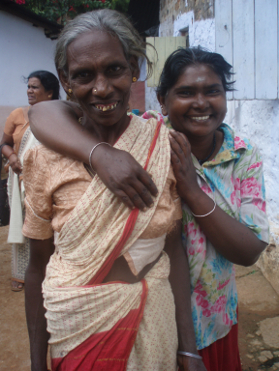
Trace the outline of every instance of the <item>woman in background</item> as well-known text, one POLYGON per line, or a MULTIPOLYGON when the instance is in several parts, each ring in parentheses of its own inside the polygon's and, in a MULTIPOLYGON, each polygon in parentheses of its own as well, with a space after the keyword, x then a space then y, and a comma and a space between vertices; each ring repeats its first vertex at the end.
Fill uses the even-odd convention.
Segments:
POLYGON ((23 218, 23 198, 24 188, 22 182, 22 162, 24 154, 30 143, 33 138, 29 126, 28 111, 30 107, 39 102, 59 99, 59 82, 55 75, 47 71, 39 70, 31 73, 26 79, 27 85, 27 93, 29 106, 17 108, 8 116, 4 129, 1 144, 5 143, 2 149, 2 154, 8 159, 9 169, 8 188, 9 202, 11 210, 8 242, 12 243, 12 276, 11 281, 12 291, 21 291, 24 284, 24 278, 29 259, 29 240, 24 238, 21 233, 23 218))

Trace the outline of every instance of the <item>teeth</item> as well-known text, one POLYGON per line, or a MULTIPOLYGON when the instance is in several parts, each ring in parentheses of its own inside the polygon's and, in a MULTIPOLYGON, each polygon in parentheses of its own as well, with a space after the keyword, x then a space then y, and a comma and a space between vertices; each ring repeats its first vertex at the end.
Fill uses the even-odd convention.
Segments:
POLYGON ((117 103, 109 105, 106 106, 102 105, 96 105, 96 108, 104 112, 110 110, 114 109, 117 105, 117 103))
POLYGON ((208 119, 209 118, 209 114, 208 116, 198 117, 192 117, 193 120, 199 121, 203 121, 208 119))

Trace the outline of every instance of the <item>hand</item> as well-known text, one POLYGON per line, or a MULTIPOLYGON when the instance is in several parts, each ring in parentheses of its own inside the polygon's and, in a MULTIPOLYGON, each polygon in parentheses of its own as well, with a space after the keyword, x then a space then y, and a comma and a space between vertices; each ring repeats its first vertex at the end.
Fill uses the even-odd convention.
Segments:
POLYGON ((14 173, 19 174, 22 172, 22 166, 20 160, 19 160, 17 155, 14 153, 9 156, 9 163, 11 167, 14 172, 14 173))
POLYGON ((179 371, 207 371, 202 361, 202 360, 197 359, 190 357, 179 355, 178 355, 177 359, 179 367, 179 371))
POLYGON ((153 201, 152 197, 157 195, 158 191, 156 186, 149 175, 128 152, 123 151, 107 146, 101 146, 103 145, 97 147, 91 159, 93 168, 95 169, 98 175, 107 187, 129 207, 132 208, 136 207, 142 210, 153 205, 153 201))
POLYGON ((174 172, 177 182, 177 190, 180 197, 186 201, 189 196, 191 196, 194 190, 200 191, 197 181, 197 177, 195 168, 192 160, 191 153, 191 146, 186 136, 181 133, 174 131, 175 130, 170 130, 171 155, 171 160, 174 172))

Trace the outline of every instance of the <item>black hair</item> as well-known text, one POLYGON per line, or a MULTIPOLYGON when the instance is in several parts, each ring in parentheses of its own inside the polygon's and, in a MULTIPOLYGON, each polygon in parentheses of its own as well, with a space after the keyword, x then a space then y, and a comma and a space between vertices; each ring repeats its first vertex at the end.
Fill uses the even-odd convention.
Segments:
POLYGON ((60 88, 59 81, 56 76, 52 73, 48 71, 42 70, 31 72, 27 78, 23 78, 27 84, 30 78, 38 78, 46 91, 51 91, 53 92, 52 96, 52 100, 55 100, 60 98, 60 93, 59 95, 60 88))
POLYGON ((200 47, 180 48, 173 52, 167 59, 160 77, 159 84, 156 91, 158 95, 165 97, 167 93, 176 83, 181 74, 183 73, 186 67, 198 64, 204 64, 211 68, 221 79, 223 87, 226 92, 236 90, 232 87, 235 81, 229 81, 233 74, 232 67, 223 57, 223 56, 217 53, 208 51, 200 47))

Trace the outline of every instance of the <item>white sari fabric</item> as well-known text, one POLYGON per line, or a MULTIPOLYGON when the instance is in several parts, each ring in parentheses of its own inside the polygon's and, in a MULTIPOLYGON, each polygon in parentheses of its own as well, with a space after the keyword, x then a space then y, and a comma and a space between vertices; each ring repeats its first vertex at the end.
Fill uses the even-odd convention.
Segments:
MULTIPOLYGON (((170 269, 168 256, 163 251, 165 236, 154 240, 153 247, 159 245, 159 249, 154 248, 156 257, 162 252, 162 256, 141 283, 127 284, 120 282, 111 282, 104 284, 99 276, 111 260, 112 255, 129 226, 131 211, 108 190, 99 178, 95 176, 88 188, 72 212, 56 239, 55 251, 47 267, 46 276, 43 285, 44 304, 46 308, 46 316, 50 335, 51 355, 53 360, 63 358, 93 335, 109 332, 120 321, 141 305, 143 286, 147 285, 148 292, 141 321, 136 333, 135 341, 127 361, 127 370, 176 370, 177 331, 175 320, 175 309, 172 291, 168 279, 170 269)), ((145 123, 142 119, 133 118, 129 126, 115 145, 116 148, 127 151, 144 167, 149 158, 147 170, 155 180, 160 195, 154 200, 154 207, 138 214, 134 225, 119 254, 113 260, 129 251, 130 247, 134 246, 152 218, 165 185, 170 166, 170 147, 167 130, 162 124, 161 128, 156 120, 152 119, 145 123), (158 131, 157 141, 154 139, 158 131)), ((139 270, 153 258, 149 253, 145 262, 139 262, 132 251, 131 258, 135 259, 134 264, 139 270)), ((153 242, 148 241, 150 249, 153 242)), ((54 369, 60 370, 60 366, 54 369)))

